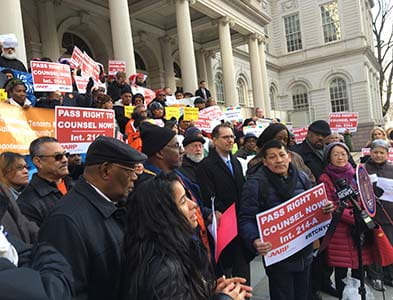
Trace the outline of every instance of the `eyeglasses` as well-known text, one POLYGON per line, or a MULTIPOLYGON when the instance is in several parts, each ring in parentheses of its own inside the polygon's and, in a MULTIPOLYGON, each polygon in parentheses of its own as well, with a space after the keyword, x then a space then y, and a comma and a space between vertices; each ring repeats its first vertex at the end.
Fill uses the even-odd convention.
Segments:
POLYGON ((218 137, 226 140, 235 139, 235 136, 233 135, 229 135, 225 136, 222 136, 218 137))
POLYGON ((15 168, 16 171, 21 171, 25 169, 30 170, 30 167, 27 165, 20 165, 15 168))
POLYGON ((168 144, 164 147, 168 147, 178 150, 182 149, 182 145, 181 144, 177 142, 177 143, 171 145, 169 144, 168 144))
POLYGON ((60 161, 64 158, 62 157, 68 157, 69 153, 67 152, 62 152, 64 153, 59 153, 51 155, 36 155, 40 158, 52 157, 56 160, 54 161, 60 161))
POLYGON ((127 173, 128 177, 132 177, 133 173, 134 175, 136 170, 135 166, 134 168, 124 166, 120 164, 114 163, 111 164, 114 165, 122 169, 127 171, 127 173))

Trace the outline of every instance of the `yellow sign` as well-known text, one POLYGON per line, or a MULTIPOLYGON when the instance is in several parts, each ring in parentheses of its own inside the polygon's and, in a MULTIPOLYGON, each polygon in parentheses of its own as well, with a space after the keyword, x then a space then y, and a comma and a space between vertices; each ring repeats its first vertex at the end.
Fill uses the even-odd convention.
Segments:
POLYGON ((0 89, 0 101, 4 101, 8 99, 7 94, 8 93, 4 90, 6 89, 0 89))
POLYGON ((131 116, 133 112, 135 107, 133 106, 124 106, 124 113, 125 117, 131 118, 131 116))
POLYGON ((185 107, 184 110, 184 120, 187 121, 195 121, 199 119, 199 110, 198 108, 190 107, 185 107))
POLYGON ((173 117, 177 119, 178 120, 180 116, 180 108, 178 107, 165 107, 165 116, 166 120, 169 120, 173 117))

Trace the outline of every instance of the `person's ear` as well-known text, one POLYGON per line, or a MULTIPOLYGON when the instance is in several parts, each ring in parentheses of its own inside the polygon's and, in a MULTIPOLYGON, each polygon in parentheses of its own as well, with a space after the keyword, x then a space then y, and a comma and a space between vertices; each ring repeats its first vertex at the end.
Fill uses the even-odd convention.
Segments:
POLYGON ((37 169, 41 169, 42 168, 42 164, 41 160, 38 156, 34 156, 36 157, 33 157, 32 161, 34 165, 35 165, 37 169))
POLYGON ((292 162, 292 153, 291 152, 287 152, 289 160, 289 162, 292 162))
POLYGON ((155 154, 156 157, 161 160, 164 160, 164 156, 163 151, 165 150, 161 149, 160 151, 155 154))
POLYGON ((112 166, 109 162, 103 162, 98 168, 100 176, 102 179, 107 180, 109 179, 111 174, 112 166))

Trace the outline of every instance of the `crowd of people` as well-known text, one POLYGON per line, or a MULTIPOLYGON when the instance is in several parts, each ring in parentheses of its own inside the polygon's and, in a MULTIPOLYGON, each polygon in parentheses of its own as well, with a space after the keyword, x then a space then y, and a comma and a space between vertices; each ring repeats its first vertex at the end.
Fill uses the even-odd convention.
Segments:
MULTIPOLYGON (((144 94, 133 92, 133 86, 146 87, 146 77, 139 73, 127 79, 125 72, 118 72, 114 78, 106 76, 101 68, 100 79, 103 85, 96 85, 91 78, 84 94, 78 92, 75 84, 73 93, 36 93, 36 107, 53 108, 58 105, 113 109, 120 138, 98 137, 89 147, 84 160, 80 153, 68 153, 54 137, 39 137, 29 144, 29 156, 37 171, 29 180, 29 167, 24 156, 11 152, 0 153, 0 285, 1 299, 118 299, 127 300, 184 299, 249 299, 252 295, 250 284, 250 261, 259 255, 264 257, 273 248, 270 242, 261 240, 257 225, 256 215, 279 205, 319 183, 324 183, 329 201, 321 208, 324 214, 332 214, 339 205, 337 179, 344 178, 356 191, 355 162, 351 155, 351 133, 334 134, 325 120, 317 120, 309 125, 307 135, 303 142, 296 144, 292 132, 280 120, 265 118, 262 108, 256 108, 254 116, 241 122, 222 122, 209 133, 199 129, 183 117, 165 119, 166 98, 173 92, 167 87, 157 90, 152 101, 146 104, 144 94), (222 214, 235 203, 238 234, 225 248, 216 262, 214 240, 208 228, 215 218, 219 224, 222 214), (243 127, 257 124, 260 120, 271 122, 259 137, 251 133, 244 134, 243 127), (124 106, 134 106, 131 117, 126 116, 124 106), (241 160, 249 162, 246 167, 241 160)), ((306 245, 302 250, 279 262, 265 267, 269 282, 270 297, 274 300, 293 300, 320 299, 320 290, 341 299, 345 285, 342 280, 347 276, 348 268, 352 269, 352 277, 361 277, 354 241, 351 234, 355 222, 351 207, 346 207, 326 251, 314 256, 318 243, 306 245), (335 280, 334 285, 330 279, 333 272, 335 280)), ((393 179, 393 166, 388 160, 393 132, 379 127, 372 130, 369 143, 370 155, 363 158, 367 170, 378 177, 393 179)), ((33 104, 26 95, 26 84, 13 77, 13 69, 20 70, 23 66, 16 61, 14 48, 4 43, 0 64, 7 79, 4 86, 8 94, 7 103, 27 109, 33 104)), ((363 260, 374 289, 383 290, 383 284, 393 285, 393 266, 378 266, 371 250, 374 242, 371 238, 362 245, 363 260)), ((199 89, 195 93, 176 91, 173 97, 180 99, 196 96, 194 106, 201 110, 216 104, 205 82, 201 80, 199 89)), ((375 218, 389 239, 393 243, 392 203, 380 200, 375 218)))

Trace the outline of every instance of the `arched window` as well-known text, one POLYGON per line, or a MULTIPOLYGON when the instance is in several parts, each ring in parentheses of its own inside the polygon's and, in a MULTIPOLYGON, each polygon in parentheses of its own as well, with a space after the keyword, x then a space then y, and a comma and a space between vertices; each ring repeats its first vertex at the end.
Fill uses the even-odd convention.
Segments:
POLYGON ((134 52, 135 59, 136 69, 139 70, 147 71, 147 69, 143 59, 142 58, 137 52, 134 52))
POLYGON ((274 110, 278 109, 277 108, 277 92, 275 87, 273 83, 270 87, 269 92, 269 96, 271 105, 271 109, 274 110))
POLYGON ((341 78, 336 77, 338 78, 335 78, 331 81, 329 86, 330 98, 332 108, 332 112, 338 112, 349 111, 349 105, 347 91, 346 82, 341 78))
POLYGON ((81 50, 86 52, 90 57, 94 58, 91 50, 87 44, 82 38, 75 34, 69 32, 65 32, 62 39, 62 47, 66 49, 65 55, 67 55, 71 56, 74 48, 74 46, 76 46, 81 50))
POLYGON ((293 87, 292 91, 292 95, 293 109, 296 111, 306 111, 309 109, 308 96, 307 89, 302 85, 297 85, 293 87))
POLYGON ((241 78, 239 78, 237 82, 237 87, 236 85, 237 90, 239 105, 242 106, 246 106, 248 101, 247 92, 247 87, 245 81, 241 78))
POLYGON ((215 81, 214 79, 215 84, 216 94, 216 100, 217 104, 225 104, 224 95, 224 91, 222 75, 221 73, 217 73, 215 76, 215 81))

